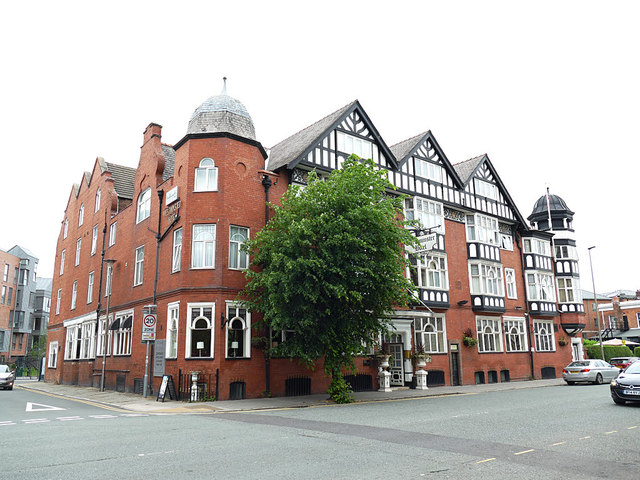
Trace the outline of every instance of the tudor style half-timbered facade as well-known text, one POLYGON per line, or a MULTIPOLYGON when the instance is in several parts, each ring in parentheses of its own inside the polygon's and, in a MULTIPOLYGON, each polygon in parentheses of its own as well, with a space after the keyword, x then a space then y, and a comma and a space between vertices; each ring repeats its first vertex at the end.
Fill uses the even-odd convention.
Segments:
MULTIPOLYGON (((161 144, 161 126, 152 123, 146 130, 138 168, 132 169, 99 160, 72 191, 61 228, 57 251, 58 274, 54 280, 50 344, 63 351, 48 366, 46 378, 50 381, 96 385, 101 376, 102 358, 106 359, 105 387, 136 391, 144 375, 145 347, 141 341, 143 307, 156 304, 158 323, 155 358, 163 360, 163 372, 177 376, 195 371, 216 379, 217 399, 255 397, 267 390, 276 395, 289 394, 302 384, 305 392, 323 392, 328 384, 319 367, 314 373, 286 359, 266 359, 252 328, 260 318, 237 305, 236 296, 244 284, 243 270, 249 262, 240 245, 266 223, 264 201, 277 202, 290 184, 304 185, 311 170, 327 176, 352 154, 372 159, 404 198, 405 216, 416 221, 423 248, 409 252, 407 274, 418 288, 414 304, 392 312, 394 330, 382 341, 393 354, 390 367, 392 386, 413 385, 418 375, 411 354, 421 348, 431 355, 427 379, 429 385, 482 383, 557 376, 573 354, 559 344, 562 332, 562 315, 574 315, 566 323, 579 324, 580 315, 567 288, 576 279, 577 269, 551 247, 555 231, 548 232, 538 224, 527 226, 487 154, 452 165, 430 130, 389 147, 357 99, 267 150, 256 140, 252 120, 242 104, 224 92, 198 106, 182 139, 174 145, 161 144), (556 290, 556 274, 563 279, 562 290, 556 290)), ((357 361, 359 388, 377 388, 378 374, 376 362, 365 356, 357 361)), ((152 370, 150 388, 156 390, 161 378, 152 370)))

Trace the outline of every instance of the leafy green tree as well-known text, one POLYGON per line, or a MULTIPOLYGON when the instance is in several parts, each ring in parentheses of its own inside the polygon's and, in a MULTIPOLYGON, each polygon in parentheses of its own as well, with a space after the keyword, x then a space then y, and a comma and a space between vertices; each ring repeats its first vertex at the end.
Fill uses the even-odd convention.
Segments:
POLYGON ((40 336, 36 342, 34 342, 32 346, 27 353, 25 361, 25 366, 32 368, 39 372, 40 367, 41 363, 41 359, 45 356, 46 352, 47 344, 47 336, 40 336))
MULTIPOLYGON (((245 245, 252 258, 251 268, 246 272, 248 283, 239 297, 247 308, 263 314, 265 327, 277 332, 287 332, 287 339, 275 348, 273 355, 299 359, 312 368, 324 356, 324 371, 333 378, 329 392, 336 401, 347 402, 352 399, 350 387, 343 382, 342 369, 354 370, 354 357, 363 353, 363 346, 379 335, 387 332, 390 326, 389 313, 394 309, 406 305, 411 299, 414 286, 405 276, 406 264, 403 245, 416 245, 416 238, 405 227, 410 224, 403 220, 403 197, 390 193, 394 188, 382 170, 377 169, 373 161, 351 156, 340 170, 334 170, 326 181, 311 172, 306 188, 292 186, 283 197, 281 206, 271 205, 276 212, 266 226, 245 245)), ((267 355, 271 355, 271 345, 267 343, 267 355)))

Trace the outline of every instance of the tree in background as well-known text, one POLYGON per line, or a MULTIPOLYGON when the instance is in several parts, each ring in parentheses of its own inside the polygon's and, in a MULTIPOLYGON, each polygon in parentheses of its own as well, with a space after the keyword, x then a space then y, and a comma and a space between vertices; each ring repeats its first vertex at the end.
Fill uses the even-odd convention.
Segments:
MULTIPOLYGON (((331 376, 330 396, 339 403, 352 401, 351 389, 343 380, 342 369, 355 370, 354 357, 362 354, 365 345, 386 332, 390 326, 389 314, 393 309, 404 306, 410 301, 414 286, 405 276, 406 264, 403 245, 415 245, 416 239, 406 227, 410 223, 403 220, 403 197, 393 194, 394 187, 387 179, 385 171, 379 170, 371 160, 361 160, 352 154, 340 170, 335 170, 325 181, 311 171, 306 188, 291 186, 282 199, 282 206, 271 205, 275 211, 272 220, 244 247, 251 253, 251 267, 246 272, 248 283, 239 296, 247 309, 264 314, 263 328, 286 333, 286 340, 275 347, 274 355, 299 359, 312 368, 323 356, 325 373, 331 376)), ((267 356, 272 346, 267 344, 267 356)))

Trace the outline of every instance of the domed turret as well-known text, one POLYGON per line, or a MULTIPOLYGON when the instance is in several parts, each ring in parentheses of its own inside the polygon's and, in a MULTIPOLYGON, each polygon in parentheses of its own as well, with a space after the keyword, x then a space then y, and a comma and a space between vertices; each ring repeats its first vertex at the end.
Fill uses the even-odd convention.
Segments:
POLYGON ((243 104, 238 100, 227 95, 226 90, 226 78, 225 76, 223 89, 220 95, 211 97, 196 108, 189 122, 187 134, 209 133, 224 132, 234 134, 248 139, 255 140, 255 131, 252 119, 243 104))
POLYGON ((552 226, 552 230, 563 230, 572 229, 572 223, 574 212, 570 209, 562 198, 556 195, 548 194, 540 197, 535 204, 532 212, 527 219, 530 221, 534 228, 541 230, 549 230, 549 216, 551 216, 552 226))

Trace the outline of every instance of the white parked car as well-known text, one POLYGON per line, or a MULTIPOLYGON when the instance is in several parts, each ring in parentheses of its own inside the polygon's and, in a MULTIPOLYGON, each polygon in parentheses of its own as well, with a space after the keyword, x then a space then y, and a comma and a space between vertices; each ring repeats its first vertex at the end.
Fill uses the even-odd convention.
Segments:
POLYGON ((0 388, 12 390, 13 388, 15 377, 15 373, 11 371, 8 365, 0 365, 0 388))

